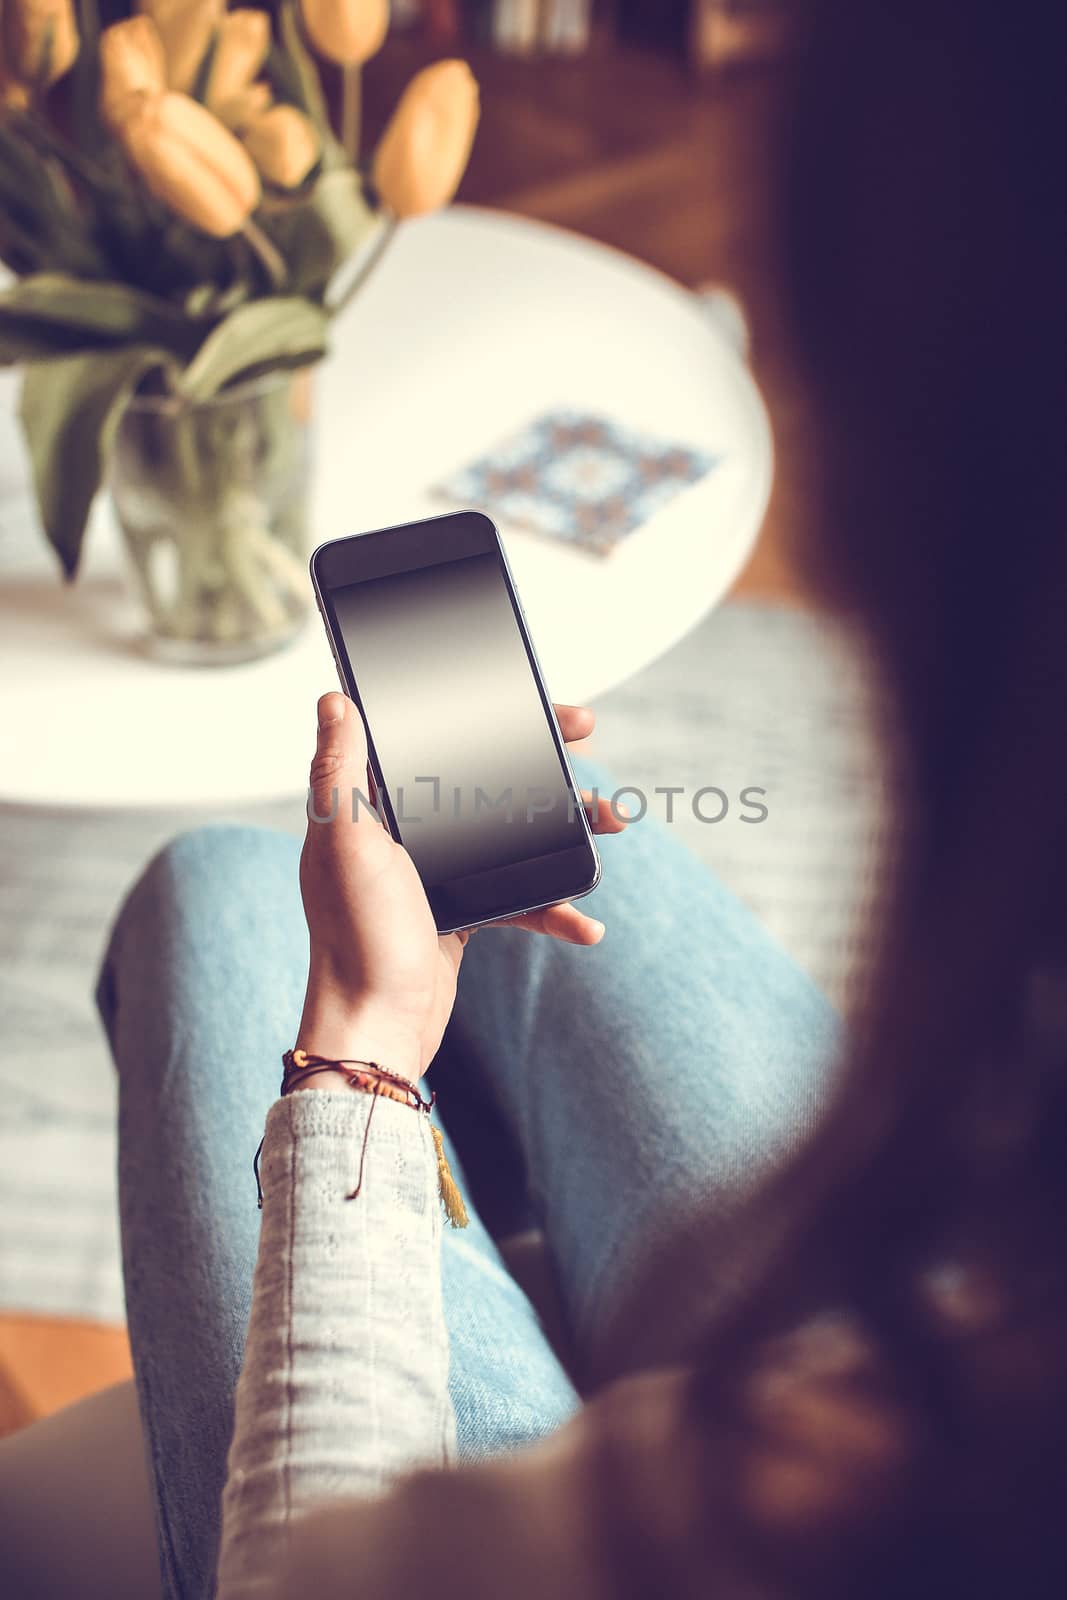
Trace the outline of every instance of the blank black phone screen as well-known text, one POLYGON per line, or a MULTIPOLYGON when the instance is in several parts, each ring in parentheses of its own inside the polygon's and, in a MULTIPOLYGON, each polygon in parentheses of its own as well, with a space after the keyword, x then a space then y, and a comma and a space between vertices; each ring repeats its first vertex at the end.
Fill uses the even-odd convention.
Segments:
POLYGON ((548 721, 498 556, 479 554, 332 589, 330 598, 400 835, 427 888, 483 871, 583 845, 587 839, 548 721))

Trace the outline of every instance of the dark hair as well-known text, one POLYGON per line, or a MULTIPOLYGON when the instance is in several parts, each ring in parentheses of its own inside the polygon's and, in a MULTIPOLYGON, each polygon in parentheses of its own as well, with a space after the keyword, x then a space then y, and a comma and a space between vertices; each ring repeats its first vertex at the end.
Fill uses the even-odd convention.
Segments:
POLYGON ((1010 16, 990 0, 821 0, 800 65, 783 197, 787 287, 828 444, 826 517, 812 558, 839 604, 856 614, 872 637, 892 699, 899 744, 898 804, 907 827, 879 985, 837 1106, 797 1165, 794 1180, 825 1191, 812 1216, 855 1282, 882 1280, 898 1251, 908 1269, 959 1222, 996 1250, 999 1270, 1015 1272, 1037 1245, 1036 1266, 1067 1270, 1067 1254, 1046 1248, 1067 1220, 1067 493, 1062 433, 1067 420, 1067 231, 1064 227, 1063 93, 1047 6, 1022 3, 1010 16), (844 1203, 862 1202, 863 1223, 854 1228, 844 1203))
POLYGON ((707 1334, 697 1399, 709 1441, 709 1491, 719 1510, 709 1542, 710 1569, 734 1573, 725 1594, 1034 1596, 1067 1589, 1067 1559, 1058 1546, 1067 1474, 1067 476, 1067 246, 1062 55, 1054 7, 1028 0, 816 0, 801 45, 781 171, 782 274, 826 443, 826 512, 809 560, 824 590, 870 634, 892 704, 903 840, 879 974, 832 1104, 809 1141, 757 1199, 738 1232, 744 1246, 769 1241, 741 1299, 707 1334), (776 1524, 744 1501, 755 1451, 764 1466, 773 1431, 755 1438, 750 1403, 764 1364, 791 1360, 787 1330, 818 1305, 839 1311, 850 1334, 812 1388, 830 1460, 844 1396, 885 1447, 886 1471, 841 1496, 841 1516, 776 1524))

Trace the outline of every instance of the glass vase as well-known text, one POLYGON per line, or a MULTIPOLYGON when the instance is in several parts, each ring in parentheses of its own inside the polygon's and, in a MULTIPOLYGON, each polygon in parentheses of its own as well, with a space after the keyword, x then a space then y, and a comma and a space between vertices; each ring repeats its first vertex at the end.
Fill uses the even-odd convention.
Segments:
POLYGON ((154 656, 176 663, 204 665, 240 662, 274 651, 292 639, 306 621, 314 602, 307 567, 309 548, 307 509, 310 468, 310 371, 276 371, 198 404, 161 396, 135 396, 120 421, 109 471, 109 486, 134 579, 148 614, 147 647, 154 656))

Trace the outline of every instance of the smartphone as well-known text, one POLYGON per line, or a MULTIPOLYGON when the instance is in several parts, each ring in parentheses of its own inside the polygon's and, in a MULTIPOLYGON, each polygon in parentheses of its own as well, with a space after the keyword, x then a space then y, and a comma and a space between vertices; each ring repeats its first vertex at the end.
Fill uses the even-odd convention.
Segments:
MULTIPOLYGON (((483 512, 465 511, 330 541, 311 556, 311 576, 342 686, 360 709, 367 730, 369 761, 383 822, 408 852, 418 870, 439 932, 457 931, 586 895, 600 879, 599 857, 496 526, 483 512)), ((342 796, 338 803, 360 805, 360 797, 342 796)))

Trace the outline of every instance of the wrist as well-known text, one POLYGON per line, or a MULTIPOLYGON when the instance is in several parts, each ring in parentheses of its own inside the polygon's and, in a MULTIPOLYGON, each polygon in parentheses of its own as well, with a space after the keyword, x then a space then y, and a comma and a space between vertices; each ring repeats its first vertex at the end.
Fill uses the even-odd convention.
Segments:
MULTIPOLYGON (((422 1074, 421 1047, 416 1035, 378 1007, 309 983, 301 1020, 294 1046, 327 1058, 377 1063, 415 1083, 422 1074)), ((322 1072, 309 1081, 306 1087, 335 1088, 347 1087, 347 1080, 343 1074, 322 1072)))

